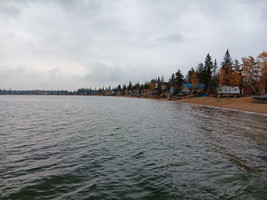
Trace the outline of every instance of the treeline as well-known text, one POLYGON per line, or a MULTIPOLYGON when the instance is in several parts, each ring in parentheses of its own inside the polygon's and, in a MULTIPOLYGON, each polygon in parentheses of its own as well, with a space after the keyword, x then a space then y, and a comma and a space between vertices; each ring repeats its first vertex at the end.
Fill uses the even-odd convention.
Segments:
POLYGON ((0 90, 0 95, 8 94, 9 95, 114 95, 119 96, 123 95, 138 96, 158 96, 162 97, 178 94, 217 94, 217 89, 223 86, 237 86, 244 91, 244 94, 252 94, 265 95, 267 86, 267 53, 265 50, 255 58, 251 56, 242 58, 242 64, 236 59, 232 60, 229 50, 227 50, 219 66, 217 60, 213 60, 210 54, 207 55, 203 63, 199 63, 195 68, 193 66, 184 77, 180 69, 170 75, 169 80, 165 81, 163 76, 154 78, 141 84, 138 82, 133 84, 130 80, 128 84, 120 84, 116 87, 111 88, 111 86, 97 89, 85 88, 81 88, 76 91, 58 90, 4 90, 0 90))
POLYGON ((195 68, 191 68, 187 73, 185 77, 179 68, 176 73, 172 73, 168 81, 165 81, 163 76, 152 79, 151 80, 141 84, 138 82, 134 84, 131 81, 127 84, 123 84, 111 89, 111 87, 103 88, 96 90, 87 89, 83 88, 78 90, 78 95, 85 94, 112 95, 130 95, 134 96, 143 95, 154 95, 159 96, 164 95, 172 89, 176 89, 180 94, 183 90, 183 87, 191 83, 190 93, 215 94, 218 88, 224 85, 229 86, 238 86, 240 89, 245 88, 248 93, 262 95, 266 94, 267 82, 267 53, 265 50, 255 58, 251 56, 242 58, 242 64, 236 59, 232 59, 229 50, 227 50, 220 65, 218 64, 217 59, 213 60, 210 54, 207 55, 203 63, 199 63, 195 68))
POLYGON ((14 90, 8 89, 10 90, 0 89, 0 95, 72 95, 75 93, 70 91, 64 90, 14 90))

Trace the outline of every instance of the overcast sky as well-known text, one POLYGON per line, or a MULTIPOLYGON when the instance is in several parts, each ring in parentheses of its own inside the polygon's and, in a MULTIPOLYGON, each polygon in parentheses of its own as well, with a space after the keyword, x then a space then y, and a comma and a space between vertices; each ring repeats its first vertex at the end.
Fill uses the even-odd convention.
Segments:
POLYGON ((229 49, 231 56, 241 61, 242 57, 251 55, 256 56, 267 48, 267 0, 261 0, 112 0, 0 0, 0 89, 59 89, 76 90, 81 87, 91 87, 114 86, 131 81, 140 83, 163 74, 166 80, 179 68, 185 75, 190 68, 196 67, 198 63, 203 62, 208 53, 220 63, 226 50, 229 49))

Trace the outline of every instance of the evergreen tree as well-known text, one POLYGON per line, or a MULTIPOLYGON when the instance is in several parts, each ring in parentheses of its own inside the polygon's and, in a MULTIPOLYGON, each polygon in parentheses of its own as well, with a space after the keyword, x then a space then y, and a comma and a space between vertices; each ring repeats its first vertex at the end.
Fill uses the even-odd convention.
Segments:
POLYGON ((209 89, 211 82, 212 78, 212 74, 213 64, 211 56, 208 53, 205 60, 204 70, 203 73, 204 77, 202 78, 204 78, 205 90, 208 91, 209 91, 209 89))
POLYGON ((175 76, 173 72, 169 81, 170 86, 172 86, 173 87, 175 83, 175 76))
POLYGON ((233 70, 239 73, 240 75, 242 72, 242 70, 241 65, 240 65, 238 60, 236 59, 235 58, 233 66, 233 70))
POLYGON ((204 76, 205 72, 204 71, 204 67, 203 63, 199 63, 197 67, 197 77, 199 81, 199 83, 204 83, 204 76))
POLYGON ((212 71, 212 75, 210 87, 211 87, 213 93, 216 93, 216 89, 218 86, 218 74, 217 70, 218 70, 217 60, 215 58, 212 71))
POLYGON ((139 80, 136 84, 136 88, 139 89, 140 87, 140 85, 139 80))
POLYGON ((149 89, 149 82, 146 82, 144 86, 144 89, 147 90, 149 89))
POLYGON ((175 74, 175 84, 178 88, 182 86, 184 82, 184 77, 179 68, 178 70, 175 74))
POLYGON ((117 90, 119 90, 120 92, 121 88, 121 85, 119 84, 117 88, 117 90))
POLYGON ((218 65, 217 64, 217 60, 215 59, 214 61, 212 73, 212 77, 216 77, 217 75, 218 65))
POLYGON ((122 94, 125 95, 125 90, 127 89, 126 84, 123 84, 122 94))
POLYGON ((131 81, 129 81, 128 90, 130 91, 132 89, 132 85, 131 81))
POLYGON ((185 80, 186 78, 185 82, 186 80, 186 83, 190 83, 191 81, 192 71, 195 69, 191 68, 188 72, 186 76, 185 80))
POLYGON ((230 55, 228 48, 224 56, 223 60, 221 64, 221 69, 227 70, 227 65, 231 65, 232 67, 233 63, 230 55))
POLYGON ((151 78, 150 83, 156 83, 157 82, 157 78, 153 79, 152 80, 151 78))
POLYGON ((138 93, 140 89, 140 85, 139 81, 134 85, 133 89, 138 91, 138 93))
POLYGON ((241 68, 237 60, 235 61, 235 65, 233 68, 233 64, 228 48, 221 64, 221 69, 219 73, 219 85, 224 85, 222 84, 234 86, 240 84, 241 70, 241 68))

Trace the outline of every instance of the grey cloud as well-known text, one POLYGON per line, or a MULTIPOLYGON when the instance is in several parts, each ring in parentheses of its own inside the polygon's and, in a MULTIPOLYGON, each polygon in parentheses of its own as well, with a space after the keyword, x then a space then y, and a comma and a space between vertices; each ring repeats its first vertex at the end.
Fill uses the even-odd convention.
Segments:
POLYGON ((48 74, 50 78, 54 79, 59 77, 60 75, 61 77, 61 68, 57 67, 55 68, 54 68, 48 71, 48 74))
POLYGON ((0 1, 0 71, 9 74, 8 79, 1 75, 0 87, 27 87, 31 87, 50 88, 74 89, 83 86, 99 87, 108 84, 127 83, 130 79, 134 82, 148 80, 157 76, 164 75, 166 79, 179 68, 185 73, 192 67, 203 61, 208 51, 219 63, 226 50, 230 49, 231 57, 239 59, 243 56, 252 55, 258 55, 262 50, 266 50, 267 42, 266 9, 267 5, 266 1, 227 0, 223 1, 205 0, 118 0, 107 1, 95 0, 48 0, 44 1, 32 0, 14 0, 0 1))
POLYGON ((3 1, 0 1, 0 16, 4 17, 5 18, 15 18, 19 16, 21 11, 19 7, 17 6, 19 5, 11 4, 13 3, 8 4, 3 1))
POLYGON ((81 80, 81 77, 75 76, 70 77, 65 75, 61 69, 56 67, 49 70, 43 71, 36 70, 30 67, 20 67, 13 69, 7 69, 0 65, 0 83, 1 89, 19 89, 23 90, 32 89, 52 89, 61 90, 59 89, 75 90, 87 82, 81 80))
POLYGON ((175 34, 171 34, 157 38, 156 41, 165 41, 173 43, 179 42, 183 41, 183 37, 182 35, 178 33, 173 33, 175 34))
POLYGON ((98 62, 100 63, 93 64, 90 68, 90 72, 83 78, 86 80, 90 82, 94 81, 99 82, 109 82, 113 83, 114 82, 118 82, 125 81, 125 76, 128 77, 130 77, 130 72, 128 69, 121 66, 112 64, 113 65, 108 65, 104 63, 98 62))
POLYGON ((125 66, 127 65, 113 63, 109 64, 99 62, 90 66, 90 71, 83 77, 83 81, 85 81, 89 84, 94 82, 101 83, 111 84, 116 86, 119 84, 127 83, 130 81, 135 82, 148 80, 152 77, 148 77, 151 75, 150 69, 146 70, 144 65, 140 67, 144 68, 140 74, 140 70, 134 70, 134 66, 125 66))
POLYGON ((44 41, 46 44, 52 44, 59 43, 61 41, 62 37, 56 32, 51 32, 49 33, 45 36, 44 41))
POLYGON ((81 1, 73 0, 59 0, 53 1, 53 0, 49 2, 52 3, 56 3, 66 12, 74 15, 80 17, 89 17, 87 16, 93 17, 97 16, 101 11, 101 1, 99 0, 79 0, 81 1))
POLYGON ((28 70, 28 68, 26 67, 18 67, 15 69, 15 73, 20 74, 25 74, 28 70))

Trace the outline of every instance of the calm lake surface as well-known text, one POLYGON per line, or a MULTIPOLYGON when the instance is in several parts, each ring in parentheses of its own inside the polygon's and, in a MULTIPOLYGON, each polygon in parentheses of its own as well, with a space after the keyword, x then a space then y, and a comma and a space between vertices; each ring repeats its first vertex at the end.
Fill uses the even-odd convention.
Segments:
POLYGON ((142 99, 111 97, 71 96, 0 96, 0 199, 4 200, 11 199, 39 199, 179 199, 267 199, 267 116, 250 113, 205 107, 165 101, 142 99))

